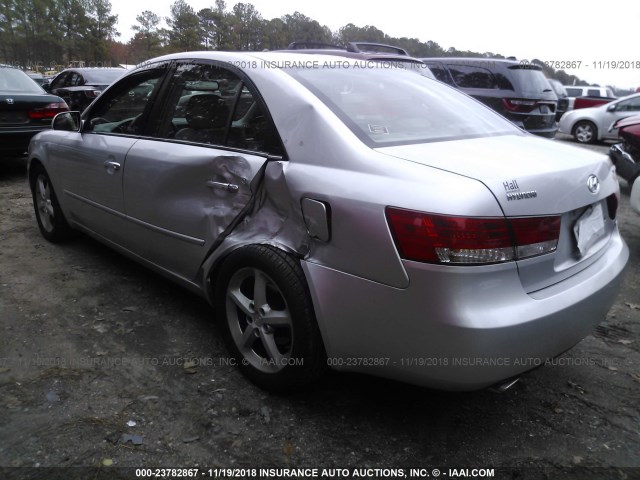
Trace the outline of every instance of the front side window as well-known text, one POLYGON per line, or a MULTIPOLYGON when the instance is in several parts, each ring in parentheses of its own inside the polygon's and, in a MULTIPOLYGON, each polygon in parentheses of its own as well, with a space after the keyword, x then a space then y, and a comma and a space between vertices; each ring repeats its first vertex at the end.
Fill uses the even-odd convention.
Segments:
POLYGON ((214 64, 189 64, 178 65, 173 76, 158 136, 162 138, 211 145, 223 146, 259 152, 281 153, 280 142, 274 127, 261 103, 242 79, 233 72, 214 64))
POLYGON ((78 86, 80 77, 78 73, 74 72, 70 72, 66 77, 66 78, 63 85, 61 86, 65 87, 78 86))
POLYGON ((98 102, 90 111, 86 122, 85 132, 90 131, 98 133, 112 133, 138 135, 142 133, 143 123, 143 115, 155 90, 158 86, 160 79, 166 70, 161 68, 148 70, 128 77, 116 84, 109 92, 107 96, 102 96, 98 102))
POLYGON ((631 99, 623 101, 618 103, 616 107, 616 111, 624 111, 633 112, 640 111, 640 97, 636 97, 631 99))
POLYGON ((52 82, 51 83, 51 89, 54 90, 60 88, 62 88, 67 77, 70 76, 70 72, 63 72, 56 76, 52 82))
POLYGON ((521 134, 520 130, 489 108, 448 86, 405 71, 386 68, 302 69, 285 70, 306 87, 322 101, 366 144, 373 147, 480 137, 501 134, 521 134))

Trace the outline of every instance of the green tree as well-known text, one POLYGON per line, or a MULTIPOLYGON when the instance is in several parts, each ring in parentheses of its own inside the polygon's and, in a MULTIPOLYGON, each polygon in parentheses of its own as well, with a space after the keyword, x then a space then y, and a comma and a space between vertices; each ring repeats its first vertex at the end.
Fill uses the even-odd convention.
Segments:
POLYGON ((263 28, 263 40, 262 38, 263 47, 270 50, 283 49, 287 47, 290 42, 290 37, 285 22, 279 18, 275 18, 265 22, 263 28))
POLYGON ((262 33, 264 22, 261 16, 252 4, 248 3, 237 3, 233 8, 230 19, 232 35, 232 40, 234 48, 240 50, 260 50, 262 47, 262 33))
POLYGON ((131 44, 142 44, 142 53, 146 58, 150 58, 160 53, 161 41, 159 26, 161 19, 158 15, 148 10, 146 10, 136 16, 137 24, 134 24, 131 28, 138 33, 136 33, 130 43, 131 44))
POLYGON ((183 51, 196 50, 202 48, 200 25, 199 19, 192 7, 183 0, 178 0, 171 5, 170 11, 171 15, 165 19, 169 27, 168 34, 169 48, 175 51, 183 51))
POLYGON ((286 26, 287 38, 287 43, 295 41, 313 41, 323 43, 331 43, 333 40, 332 32, 325 26, 321 26, 318 22, 307 17, 299 12, 285 15, 281 18, 286 26))
POLYGON ((108 64, 108 41, 120 35, 115 26, 117 22, 118 16, 111 14, 111 4, 109 0, 86 0, 86 5, 88 20, 88 29, 84 44, 85 60, 96 62, 98 66, 108 64))

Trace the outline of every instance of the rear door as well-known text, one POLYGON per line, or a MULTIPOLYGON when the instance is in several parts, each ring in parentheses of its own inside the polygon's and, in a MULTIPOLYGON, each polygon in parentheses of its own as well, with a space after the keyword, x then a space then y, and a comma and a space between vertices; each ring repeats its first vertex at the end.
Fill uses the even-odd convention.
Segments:
POLYGON ((141 139, 127 153, 124 184, 124 200, 132 251, 153 263, 189 281, 194 281, 200 266, 217 239, 252 198, 261 170, 272 154, 282 153, 277 133, 256 91, 240 73, 216 64, 192 61, 177 65, 159 111, 160 123, 154 137, 141 139))

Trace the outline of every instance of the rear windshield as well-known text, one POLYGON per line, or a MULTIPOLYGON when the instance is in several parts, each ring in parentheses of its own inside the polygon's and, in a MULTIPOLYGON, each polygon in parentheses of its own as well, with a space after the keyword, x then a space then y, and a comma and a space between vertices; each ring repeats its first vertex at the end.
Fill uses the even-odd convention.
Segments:
POLYGON ((517 84, 516 89, 525 96, 537 96, 549 93, 554 93, 548 81, 541 70, 532 68, 530 65, 517 66, 508 67, 512 74, 512 81, 517 84))
POLYGON ((44 93, 44 90, 35 83, 30 77, 20 70, 13 68, 0 68, 0 92, 14 92, 39 94, 44 93))
POLYGON ((101 69, 97 68, 94 70, 87 70, 82 73, 88 83, 103 84, 108 85, 112 83, 122 75, 128 71, 125 69, 101 69))
POLYGON ((520 130, 490 109, 453 88, 434 80, 400 69, 376 67, 369 63, 362 68, 322 69, 288 69, 287 72, 311 91, 337 115, 363 142, 372 147, 439 141, 507 134, 521 134, 520 130))

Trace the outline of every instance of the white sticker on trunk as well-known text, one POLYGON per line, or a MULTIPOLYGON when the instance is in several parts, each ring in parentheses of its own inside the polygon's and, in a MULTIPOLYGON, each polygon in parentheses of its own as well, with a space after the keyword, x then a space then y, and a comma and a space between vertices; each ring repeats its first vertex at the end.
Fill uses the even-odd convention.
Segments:
POLYGON ((589 248, 599 240, 605 233, 605 229, 602 206, 600 202, 594 206, 590 207, 576 222, 574 226, 574 234, 577 241, 577 245, 581 255, 585 255, 589 248))

